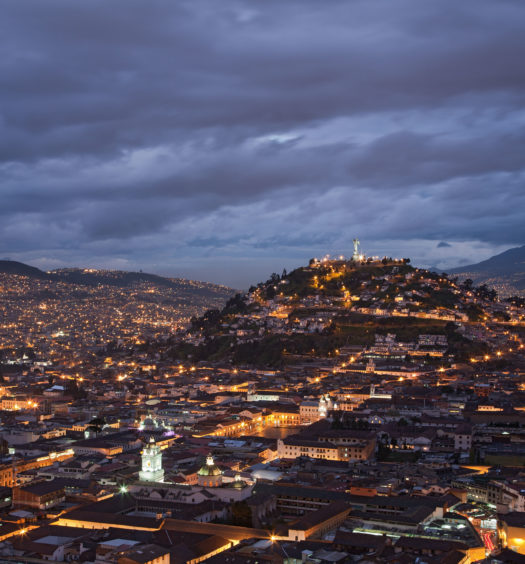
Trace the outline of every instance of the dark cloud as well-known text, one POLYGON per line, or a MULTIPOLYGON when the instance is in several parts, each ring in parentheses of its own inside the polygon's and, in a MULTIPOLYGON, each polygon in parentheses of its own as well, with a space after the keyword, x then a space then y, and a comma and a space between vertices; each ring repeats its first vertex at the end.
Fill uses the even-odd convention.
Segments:
POLYGON ((522 26, 525 4, 512 0, 423 3, 414 0, 332 1, 329 6, 317 1, 168 0, 73 3, 66 0, 7 0, 0 19, 0 253, 45 266, 72 264, 149 268, 180 275, 210 277, 239 286, 265 276, 271 270, 300 263, 316 254, 348 252, 352 236, 359 235, 367 252, 408 255, 423 263, 444 266, 470 262, 524 242, 525 71, 519 55, 525 46, 522 26))

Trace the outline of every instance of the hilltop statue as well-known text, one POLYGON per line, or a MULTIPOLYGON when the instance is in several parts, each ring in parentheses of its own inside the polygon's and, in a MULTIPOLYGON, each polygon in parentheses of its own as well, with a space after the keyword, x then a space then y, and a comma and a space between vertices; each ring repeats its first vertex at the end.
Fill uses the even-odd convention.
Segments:
POLYGON ((354 251, 352 256, 352 260, 357 261, 358 261, 360 260, 360 256, 359 249, 360 242, 358 238, 354 238, 356 239, 353 239, 354 251))

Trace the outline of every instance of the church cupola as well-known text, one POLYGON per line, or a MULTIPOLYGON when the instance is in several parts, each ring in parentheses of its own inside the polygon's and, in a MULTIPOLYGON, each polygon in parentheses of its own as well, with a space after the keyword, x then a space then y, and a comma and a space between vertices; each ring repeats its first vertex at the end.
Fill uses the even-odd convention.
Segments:
POLYGON ((197 474, 198 476, 198 484, 203 487, 218 487, 222 485, 222 472, 219 468, 215 463, 212 455, 210 453, 206 459, 205 463, 200 469, 197 474))

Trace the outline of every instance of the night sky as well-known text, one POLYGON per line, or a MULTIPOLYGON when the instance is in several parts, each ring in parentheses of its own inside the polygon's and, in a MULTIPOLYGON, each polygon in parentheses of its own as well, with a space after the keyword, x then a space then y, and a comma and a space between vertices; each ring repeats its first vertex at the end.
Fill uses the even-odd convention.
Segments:
POLYGON ((443 269, 478 261, 525 242, 525 2, 521 0, 402 1, 350 0, 120 0, 3 0, 0 20, 0 256, 46 268, 85 266, 145 271, 224 283, 240 288, 328 253, 351 255, 353 237, 359 237, 365 254, 410 257, 414 263, 443 269))

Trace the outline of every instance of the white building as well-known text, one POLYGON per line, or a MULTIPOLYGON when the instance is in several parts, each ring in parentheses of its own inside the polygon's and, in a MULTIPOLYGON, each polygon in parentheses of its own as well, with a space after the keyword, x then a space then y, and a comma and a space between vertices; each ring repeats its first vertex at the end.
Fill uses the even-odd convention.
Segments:
POLYGON ((164 478, 164 471, 162 467, 162 454, 159 447, 157 446, 153 437, 151 437, 149 442, 142 451, 142 469, 139 473, 139 478, 141 481, 156 482, 163 482, 164 478))

